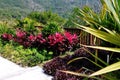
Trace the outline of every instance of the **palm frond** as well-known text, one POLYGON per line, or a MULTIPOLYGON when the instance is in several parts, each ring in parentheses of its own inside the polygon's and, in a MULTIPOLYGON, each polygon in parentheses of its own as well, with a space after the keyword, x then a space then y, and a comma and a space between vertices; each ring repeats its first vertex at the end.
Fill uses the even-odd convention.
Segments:
POLYGON ((90 75, 89 77, 91 77, 103 74, 117 70, 119 70, 120 68, 120 61, 116 63, 115 63, 104 68, 90 75))
POLYGON ((116 45, 119 46, 120 46, 120 35, 117 33, 111 32, 111 34, 107 32, 98 30, 99 29, 96 29, 84 26, 77 24, 82 30, 91 34, 101 39, 116 45), (114 34, 114 35, 113 36, 113 34, 114 34))

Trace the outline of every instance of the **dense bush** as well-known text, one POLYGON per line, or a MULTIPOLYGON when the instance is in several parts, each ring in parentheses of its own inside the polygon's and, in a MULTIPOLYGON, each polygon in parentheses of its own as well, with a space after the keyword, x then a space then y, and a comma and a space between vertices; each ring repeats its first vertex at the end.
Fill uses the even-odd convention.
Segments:
POLYGON ((59 57, 55 57, 57 58, 53 58, 50 62, 48 62, 45 64, 44 64, 43 68, 45 73, 50 75, 54 76, 57 70, 66 70, 66 64, 63 60, 63 59, 59 57))
POLYGON ((13 57, 10 58, 13 58, 13 61, 24 66, 34 66, 42 62, 46 59, 46 56, 44 56, 44 54, 43 54, 44 52, 43 51, 39 52, 37 49, 33 48, 32 49, 25 49, 22 46, 19 46, 15 48, 15 51, 13 52, 13 55, 12 55, 13 57), (14 57, 14 58, 13 57, 14 57), (16 60, 17 59, 17 60, 16 60), (19 62, 18 62, 19 61, 19 62))
POLYGON ((35 34, 39 32, 39 28, 38 30, 35 26, 42 25, 40 23, 36 22, 36 21, 29 18, 25 18, 21 20, 17 20, 17 22, 15 26, 15 28, 18 28, 23 30, 30 34, 30 33, 34 33, 35 34))
POLYGON ((20 46, 16 45, 18 46, 13 45, 13 43, 12 42, 6 43, 4 46, 0 40, 0 55, 18 64, 22 66, 33 66, 38 65, 38 64, 43 62, 44 61, 52 58, 51 54, 49 52, 48 54, 46 50, 38 50, 35 48, 23 48, 25 47, 18 45, 20 46))
POLYGON ((48 36, 52 34, 55 34, 57 32, 62 32, 64 30, 57 24, 59 23, 53 22, 52 22, 48 24, 42 29, 42 32, 43 36, 47 37, 48 36))
POLYGON ((1 22, 3 23, 0 23, 0 35, 6 33, 14 33, 14 29, 13 28, 8 26, 7 24, 7 22, 5 23, 6 22, 1 22))
POLYGON ((36 10, 36 12, 32 12, 28 15, 28 19, 29 18, 38 22, 42 24, 43 25, 45 25, 51 22, 55 22, 58 23, 59 26, 62 26, 66 21, 66 20, 57 14, 50 11, 37 12, 36 10))
MULTIPOLYGON (((90 70, 94 70, 99 68, 97 67, 88 60, 82 57, 90 58, 89 59, 93 58, 86 50, 90 50, 89 51, 93 52, 93 50, 91 49, 86 48, 86 49, 85 51, 85 48, 83 47, 79 49, 74 52, 74 54, 64 56, 60 57, 56 57, 49 61, 44 64, 43 69, 45 73, 50 75, 54 76, 53 79, 54 80, 83 80, 84 78, 85 77, 78 76, 71 74, 70 74, 63 72, 60 71, 70 70, 68 71, 74 71, 78 73, 90 74, 93 72, 90 70), (74 60, 72 59, 77 59, 75 58, 80 58, 82 59, 74 60)), ((97 80, 95 79, 88 79, 91 80, 97 80)))
POLYGON ((68 32, 64 32, 63 34, 59 33, 57 33, 50 35, 47 37, 43 37, 43 35, 41 34, 33 35, 35 34, 30 34, 30 35, 26 32, 19 29, 20 30, 17 30, 15 35, 14 36, 11 34, 9 34, 5 33, 1 35, 1 38, 5 41, 9 41, 11 40, 18 43, 18 44, 22 45, 26 48, 38 48, 36 49, 41 50, 46 49, 48 52, 51 51, 55 54, 53 55, 56 56, 60 55, 60 53, 64 53, 65 51, 72 50, 74 46, 75 47, 76 47, 78 43, 78 36, 76 34, 72 34, 68 32))

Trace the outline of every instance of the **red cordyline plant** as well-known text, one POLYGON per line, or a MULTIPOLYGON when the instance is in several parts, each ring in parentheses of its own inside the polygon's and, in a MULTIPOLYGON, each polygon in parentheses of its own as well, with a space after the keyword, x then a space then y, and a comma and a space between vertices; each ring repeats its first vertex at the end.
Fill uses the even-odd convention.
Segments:
POLYGON ((37 38, 35 35, 31 34, 29 35, 31 36, 28 36, 29 41, 32 42, 36 41, 36 37, 37 38))
POLYGON ((11 34, 5 33, 1 35, 1 38, 4 40, 8 41, 13 39, 13 35, 11 34))
POLYGON ((23 31, 19 29, 16 31, 16 37, 21 39, 22 38, 26 38, 27 32, 23 31))
POLYGON ((64 39, 63 35, 59 33, 54 33, 56 34, 50 35, 48 37, 48 42, 50 46, 54 46, 55 44, 59 43, 63 44, 64 39))
POLYGON ((44 38, 43 38, 42 34, 39 34, 35 37, 37 37, 36 41, 37 41, 41 44, 42 44, 46 43, 46 39, 44 38))
POLYGON ((31 34, 32 35, 28 36, 28 42, 32 43, 31 44, 31 47, 38 47, 36 48, 41 49, 45 48, 46 40, 47 39, 43 38, 42 34, 35 35, 31 34))
POLYGON ((53 51, 54 53, 58 53, 55 55, 59 55, 60 53, 64 53, 64 52, 69 50, 73 48, 72 47, 76 46, 78 43, 78 36, 75 34, 72 35, 71 33, 67 32, 63 33, 65 34, 58 33, 52 34, 54 35, 49 35, 48 37, 48 41, 49 49, 53 51))
POLYGON ((76 46, 78 43, 78 36, 76 34, 72 34, 69 32, 64 32, 63 34, 61 33, 56 32, 56 33, 52 35, 48 35, 50 36, 44 38, 42 34, 36 34, 38 35, 30 34, 31 35, 27 34, 27 32, 21 30, 17 30, 16 33, 15 37, 14 35, 13 37, 12 34, 8 34, 6 33, 1 36, 3 40, 10 41, 8 40, 12 40, 20 44, 21 45, 22 45, 27 48, 28 47, 32 47, 40 49, 38 50, 45 49, 49 51, 53 51, 54 55, 58 56, 59 55, 61 54, 59 53, 64 53, 64 52, 69 50, 76 46))
POLYGON ((69 44, 74 45, 78 43, 78 36, 75 34, 72 35, 70 32, 65 32, 64 35, 67 40, 68 40, 69 44))
POLYGON ((30 42, 29 44, 27 37, 28 36, 27 32, 26 32, 22 30, 18 29, 16 30, 16 34, 13 39, 13 40, 21 45, 24 45, 22 46, 26 47, 30 46, 30 42))

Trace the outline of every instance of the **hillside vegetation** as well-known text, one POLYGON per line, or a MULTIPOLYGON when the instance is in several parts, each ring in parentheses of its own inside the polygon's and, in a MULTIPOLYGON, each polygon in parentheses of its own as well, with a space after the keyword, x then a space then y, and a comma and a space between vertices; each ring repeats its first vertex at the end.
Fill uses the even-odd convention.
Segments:
POLYGON ((86 5, 92 6, 91 7, 95 10, 99 10, 99 9, 101 5, 99 3, 101 2, 98 0, 0 0, 0 18, 3 19, 7 18, 8 19, 15 18, 19 18, 19 19, 25 16, 31 12, 34 11, 44 11, 48 10, 46 11, 51 10, 53 12, 58 13, 60 16, 64 17, 68 17, 68 16, 70 12, 75 7, 82 7, 86 5))

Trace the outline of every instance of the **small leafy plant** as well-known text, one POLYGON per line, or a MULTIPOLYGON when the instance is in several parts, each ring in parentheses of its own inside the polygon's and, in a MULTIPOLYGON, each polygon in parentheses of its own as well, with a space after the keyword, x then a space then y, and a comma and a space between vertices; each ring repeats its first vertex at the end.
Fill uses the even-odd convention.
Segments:
POLYGON ((57 32, 62 32, 63 31, 61 27, 55 22, 51 22, 47 24, 42 30, 42 32, 43 36, 48 37, 48 36, 56 33, 57 32))

